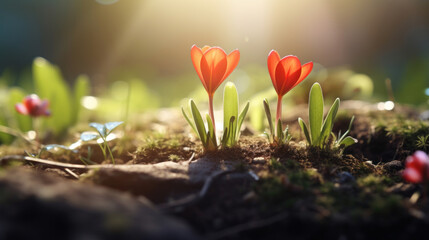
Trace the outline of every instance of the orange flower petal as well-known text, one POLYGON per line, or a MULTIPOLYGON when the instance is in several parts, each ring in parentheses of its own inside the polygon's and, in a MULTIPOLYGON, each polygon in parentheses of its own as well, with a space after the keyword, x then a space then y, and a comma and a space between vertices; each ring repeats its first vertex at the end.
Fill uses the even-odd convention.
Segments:
POLYGON ((240 59, 240 53, 237 49, 233 51, 227 56, 227 66, 226 71, 222 79, 223 82, 230 74, 231 74, 238 64, 238 63, 240 59))
POLYGON ((209 51, 210 47, 211 46, 206 45, 205 46, 201 48, 201 50, 203 53, 207 52, 208 49, 209 51))
POLYGON ((304 64, 301 69, 301 74, 298 80, 293 86, 292 88, 293 88, 299 84, 301 82, 309 75, 312 70, 313 66, 313 62, 309 62, 309 63, 304 64))
POLYGON ((290 91, 294 85, 298 80, 300 78, 301 72, 301 64, 299 60, 296 56, 286 56, 285 58, 281 59, 279 63, 276 68, 276 72, 275 72, 277 88, 277 92, 279 95, 283 95, 290 91))
POLYGON ((277 92, 277 83, 275 78, 275 74, 276 68, 280 60, 280 56, 279 55, 275 50, 271 50, 271 51, 268 56, 267 63, 268 69, 273 85, 277 92))
POLYGON ((191 57, 193 65, 202 83, 206 90, 208 90, 208 87, 205 82, 203 75, 201 71, 201 63, 203 55, 203 54, 202 50, 195 45, 194 44, 191 48, 191 57))
POLYGON ((220 48, 216 47, 211 47, 208 51, 204 53, 204 55, 201 60, 201 71, 207 86, 209 90, 208 89, 209 94, 213 94, 214 92, 219 86, 222 82, 222 79, 225 73, 227 66, 227 56, 225 52, 220 48))

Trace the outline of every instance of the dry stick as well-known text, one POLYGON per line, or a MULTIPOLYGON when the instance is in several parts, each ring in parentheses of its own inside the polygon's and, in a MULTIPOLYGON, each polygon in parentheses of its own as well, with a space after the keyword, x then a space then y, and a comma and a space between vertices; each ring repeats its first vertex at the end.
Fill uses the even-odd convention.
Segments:
POLYGON ((54 161, 37 158, 27 156, 15 155, 8 155, 10 156, 5 156, 1 158, 0 159, 0 164, 2 164, 7 161, 11 161, 16 160, 26 162, 30 162, 43 164, 52 166, 53 167, 63 168, 82 169, 95 169, 107 166, 111 166, 109 165, 91 165, 89 166, 77 164, 72 164, 56 162, 54 161))
MULTIPOLYGON (((197 202, 201 200, 205 197, 208 192, 209 189, 215 180, 220 177, 227 174, 238 172, 242 172, 243 171, 233 170, 227 170, 223 171, 218 171, 210 175, 204 182, 204 184, 199 193, 191 195, 188 196, 183 198, 176 201, 171 202, 167 204, 163 204, 156 206, 163 211, 169 212, 172 209, 180 208, 183 207, 188 206, 197 202)), ((248 171, 247 174, 249 174, 253 179, 258 180, 258 176, 252 171, 248 171)))
POLYGON ((64 171, 73 177, 77 179, 79 179, 79 175, 78 175, 72 171, 68 168, 65 168, 64 171))
POLYGON ((228 170, 224 171, 218 171, 212 174, 206 179, 202 188, 198 194, 188 196, 183 198, 176 201, 165 204, 158 205, 158 208, 162 210, 163 211, 172 211, 170 210, 176 208, 180 207, 184 207, 192 204, 195 203, 204 198, 208 191, 214 180, 222 176, 230 173, 237 172, 236 170, 228 170))
MULTIPOLYGON (((0 158, 0 165, 4 164, 5 162, 10 161, 16 160, 24 162, 29 162, 43 164, 48 165, 52 167, 64 168, 67 169, 69 168, 74 169, 84 169, 86 170, 104 168, 117 168, 118 166, 119 165, 107 164, 83 165, 79 164, 75 164, 63 163, 49 160, 32 157, 27 156, 15 155, 9 155, 0 158)), ((195 154, 194 152, 191 157, 188 161, 190 161, 194 158, 195 154)), ((131 166, 133 165, 128 165, 131 166)))

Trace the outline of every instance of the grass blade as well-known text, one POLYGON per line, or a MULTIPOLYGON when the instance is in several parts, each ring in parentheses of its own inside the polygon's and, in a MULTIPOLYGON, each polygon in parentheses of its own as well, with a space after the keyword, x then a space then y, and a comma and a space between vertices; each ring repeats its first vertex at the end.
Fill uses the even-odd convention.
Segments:
POLYGON ((216 136, 214 130, 213 124, 209 115, 210 114, 206 114, 206 119, 208 127, 208 141, 212 141, 217 147, 217 141, 216 136))
POLYGON ((237 142, 241 134, 241 127, 247 113, 249 108, 249 104, 250 104, 248 101, 245 107, 240 114, 238 120, 237 126, 236 139, 235 139, 237 142))
POLYGON ((272 117, 271 112, 267 98, 266 100, 265 98, 263 102, 265 111, 269 125, 271 135, 275 136, 274 135, 274 129, 272 117))
POLYGON ((301 128, 304 133, 305 136, 309 145, 313 144, 312 143, 311 137, 308 131, 308 129, 304 121, 302 120, 304 119, 299 118, 298 121, 301 128))
POLYGON ((193 117, 198 134, 204 146, 206 146, 207 142, 206 143, 207 136, 205 126, 201 115, 198 109, 193 100, 190 100, 190 104, 193 117))
POLYGON ((320 145, 323 145, 326 140, 329 136, 332 130, 334 123, 335 118, 339 108, 340 103, 340 99, 338 97, 334 102, 329 111, 324 121, 321 133, 320 134, 319 138, 316 142, 320 145))
POLYGON ((344 147, 345 148, 358 142, 357 139, 354 138, 350 136, 345 137, 341 142, 340 140, 339 145, 344 147))
POLYGON ((196 134, 198 134, 197 130, 194 123, 192 122, 184 110, 183 106, 182 109, 181 107, 182 113, 188 123, 191 127, 195 133, 196 134))

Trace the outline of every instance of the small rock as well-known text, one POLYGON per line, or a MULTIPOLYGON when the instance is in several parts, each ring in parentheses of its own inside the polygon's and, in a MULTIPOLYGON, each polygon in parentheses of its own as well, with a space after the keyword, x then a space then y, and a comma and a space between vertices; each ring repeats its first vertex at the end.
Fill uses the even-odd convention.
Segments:
POLYGON ((355 182, 356 179, 355 178, 352 174, 346 171, 345 171, 338 173, 338 181, 340 184, 349 183, 355 182))
POLYGON ((40 172, 18 168, 5 170, 0 177, 0 239, 131 239, 198 239, 192 231, 185 223, 162 214, 153 207, 147 199, 142 198, 136 199, 127 194, 101 187, 63 179, 44 172, 40 172))
POLYGON ((399 170, 403 169, 403 165, 402 165, 401 161, 395 160, 388 162, 383 165, 383 168, 387 171, 391 172, 395 171, 399 171, 399 170))
POLYGON ((204 157, 193 161, 179 162, 163 162, 154 164, 140 165, 118 165, 106 167, 91 171, 84 179, 84 181, 93 182, 100 185, 119 190, 129 192, 135 195, 142 195, 155 203, 161 203, 177 195, 184 195, 194 193, 201 188, 208 176, 219 171, 231 170, 235 168, 237 162, 227 161, 221 161, 207 157, 204 157))

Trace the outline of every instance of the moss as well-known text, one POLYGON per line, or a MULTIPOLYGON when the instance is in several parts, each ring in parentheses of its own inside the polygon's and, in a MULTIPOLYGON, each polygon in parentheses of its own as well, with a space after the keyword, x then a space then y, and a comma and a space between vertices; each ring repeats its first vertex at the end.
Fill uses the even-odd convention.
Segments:
POLYGON ((406 120, 399 117, 388 120, 379 120, 376 124, 375 132, 380 132, 386 135, 390 142, 397 146, 400 156, 402 157, 405 155, 410 154, 417 150, 427 150, 429 143, 429 123, 424 121, 416 120, 406 120))
POLYGON ((273 158, 272 156, 268 162, 268 166, 270 171, 279 171, 284 172, 288 169, 287 168, 284 164, 281 163, 279 158, 273 158))
POLYGON ((188 139, 180 136, 165 136, 161 134, 154 134, 156 135, 146 138, 143 146, 138 147, 134 154, 135 156, 134 163, 154 163, 166 161, 177 161, 189 159, 196 150, 197 146, 188 139))
POLYGON ((175 162, 179 162, 181 159, 181 157, 175 154, 172 154, 168 156, 168 159, 171 161, 175 162))
POLYGON ((267 177, 260 180, 255 187, 255 191, 262 199, 268 203, 278 203, 286 198, 287 194, 286 188, 286 184, 284 180, 284 176, 283 177, 273 176, 274 175, 267 177))
POLYGON ((375 196, 370 203, 370 207, 371 211, 375 216, 380 217, 384 217, 389 216, 393 213, 397 214, 403 210, 401 197, 397 195, 391 195, 384 197, 378 196, 380 195, 375 195, 375 196))
POLYGON ((358 187, 369 193, 370 192, 375 192, 377 193, 384 192, 386 188, 386 184, 388 184, 392 182, 389 178, 382 176, 368 175, 368 176, 361 178, 358 179, 357 182, 358 187))
POLYGON ((298 171, 292 171, 289 176, 290 183, 301 187, 306 190, 310 190, 312 187, 321 186, 319 185, 325 181, 320 173, 318 173, 317 169, 304 169, 306 170, 298 171))

